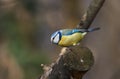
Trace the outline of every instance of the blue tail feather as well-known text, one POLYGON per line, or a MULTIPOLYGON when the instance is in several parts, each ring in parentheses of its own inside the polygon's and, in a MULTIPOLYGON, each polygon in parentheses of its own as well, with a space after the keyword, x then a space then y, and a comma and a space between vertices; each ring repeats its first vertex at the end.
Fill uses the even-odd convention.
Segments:
POLYGON ((98 27, 96 28, 90 28, 86 31, 90 32, 95 31, 101 29, 98 27))
POLYGON ((98 27, 94 28, 90 28, 86 29, 79 29, 79 32, 90 32, 95 31, 101 29, 98 27))

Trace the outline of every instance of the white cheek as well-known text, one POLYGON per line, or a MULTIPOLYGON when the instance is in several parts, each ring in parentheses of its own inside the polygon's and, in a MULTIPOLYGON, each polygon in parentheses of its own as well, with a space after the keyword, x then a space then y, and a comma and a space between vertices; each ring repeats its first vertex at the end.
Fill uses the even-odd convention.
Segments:
POLYGON ((60 39, 59 38, 59 34, 54 38, 53 42, 56 43, 58 43, 60 39))
POLYGON ((56 32, 52 34, 51 38, 51 42, 55 40, 52 39, 57 35, 57 32, 56 32))

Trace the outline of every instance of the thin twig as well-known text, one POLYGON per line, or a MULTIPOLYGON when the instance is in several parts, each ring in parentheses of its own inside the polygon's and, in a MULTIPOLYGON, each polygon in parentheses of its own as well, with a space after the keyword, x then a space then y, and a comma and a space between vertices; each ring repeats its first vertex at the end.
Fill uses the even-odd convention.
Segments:
POLYGON ((85 29, 89 28, 94 19, 102 6, 105 1, 106 0, 93 0, 89 6, 88 9, 83 16, 78 26, 76 27, 79 28, 87 28, 85 29))

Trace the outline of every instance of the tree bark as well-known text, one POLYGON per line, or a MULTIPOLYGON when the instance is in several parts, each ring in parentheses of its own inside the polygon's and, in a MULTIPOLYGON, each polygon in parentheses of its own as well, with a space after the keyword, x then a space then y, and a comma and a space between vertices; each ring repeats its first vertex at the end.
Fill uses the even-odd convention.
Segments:
POLYGON ((64 47, 61 52, 56 62, 54 63, 50 66, 49 67, 45 66, 44 67, 45 72, 44 75, 42 75, 40 79, 81 79, 84 73, 88 71, 90 69, 94 62, 94 59, 92 53, 87 47, 75 46, 74 47, 70 47, 68 48, 64 47))
POLYGON ((88 9, 85 13, 81 19, 81 20, 78 26, 76 27, 79 28, 87 28, 85 29, 89 28, 94 19, 101 8, 103 4, 105 1, 106 0, 92 0, 91 4, 89 5, 88 9))

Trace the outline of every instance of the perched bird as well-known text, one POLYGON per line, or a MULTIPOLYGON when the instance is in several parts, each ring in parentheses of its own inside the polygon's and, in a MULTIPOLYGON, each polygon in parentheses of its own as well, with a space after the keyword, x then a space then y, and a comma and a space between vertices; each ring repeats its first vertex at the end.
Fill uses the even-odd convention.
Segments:
POLYGON ((92 32, 93 31, 101 29, 99 28, 91 28, 87 29, 65 29, 59 30, 55 32, 51 35, 51 42, 58 45, 63 46, 70 46, 77 45, 84 37, 88 32, 92 32))

